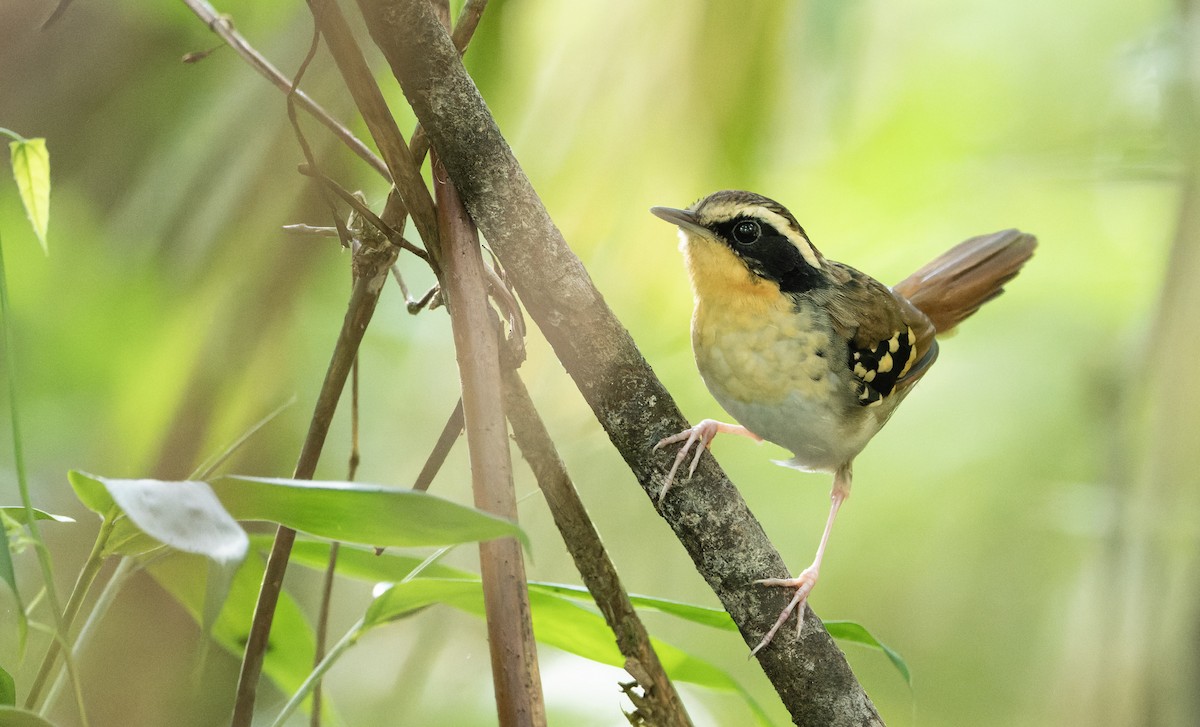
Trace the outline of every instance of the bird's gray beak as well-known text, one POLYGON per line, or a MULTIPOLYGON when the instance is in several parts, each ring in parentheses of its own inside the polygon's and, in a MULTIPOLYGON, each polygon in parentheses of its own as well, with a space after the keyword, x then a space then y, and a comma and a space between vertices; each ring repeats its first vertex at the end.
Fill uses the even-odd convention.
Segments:
POLYGON ((711 236, 711 232, 697 222, 695 214, 689 210, 657 206, 650 209, 651 213, 660 218, 676 225, 685 231, 706 236, 711 236))

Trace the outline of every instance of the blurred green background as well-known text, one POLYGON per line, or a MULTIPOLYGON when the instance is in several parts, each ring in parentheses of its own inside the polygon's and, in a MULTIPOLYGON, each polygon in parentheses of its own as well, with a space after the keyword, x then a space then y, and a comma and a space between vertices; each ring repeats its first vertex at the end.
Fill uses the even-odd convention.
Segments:
MULTIPOLYGON (((1042 246, 1018 280, 943 346, 940 362, 856 463, 856 490, 840 519, 811 605, 825 619, 856 619, 905 656, 915 676, 912 692, 881 655, 847 646, 850 661, 889 725, 1197 724, 1197 413, 1195 261, 1188 155, 1197 138, 1186 85, 1199 70, 1179 6, 1163 2, 879 1, 600 3, 494 0, 466 59, 509 142, 568 240, 689 418, 724 417, 695 372, 687 333, 691 301, 673 230, 646 212, 651 205, 683 206, 718 188, 749 188, 787 204, 825 254, 893 283, 961 238, 1013 226, 1038 234, 1042 246)), ((293 394, 298 402, 236 455, 229 472, 290 475, 345 307, 349 258, 332 243, 284 235, 283 223, 329 224, 310 185, 294 171, 302 157, 288 126, 283 97, 225 48, 190 66, 179 58, 219 42, 180 2, 75 2, 57 26, 38 32, 53 2, 0 2, 0 126, 49 140, 53 185, 48 259, 30 233, 10 180, 0 182, 0 228, 10 276, 27 454, 37 505, 82 522, 45 527, 64 593, 95 535, 95 521, 74 500, 64 474, 73 467, 116 477, 181 477, 293 394)), ((189 686, 201 638, 194 624, 150 578, 138 577, 122 595, 81 663, 93 725, 222 724, 231 703, 238 662, 216 649, 208 656, 200 699, 189 686)), ((329 676, 329 695, 346 724, 488 725, 495 722, 484 624, 447 608, 371 633, 329 676)), ((715 606, 716 602, 535 330, 523 374, 631 591, 715 606)), ((410 485, 458 396, 450 329, 443 310, 410 317, 394 287, 387 291, 362 351, 362 481, 410 485)), ((808 564, 826 514, 829 478, 774 467, 781 449, 719 439, 712 448, 792 567, 808 564)), ((541 668, 553 725, 621 725, 620 672, 545 648, 541 668)), ((222 4, 251 42, 290 74, 304 54, 312 28, 303 3, 222 4)), ((729 670, 784 724, 788 719, 738 637, 648 614, 651 632, 729 670)), ((521 519, 533 538, 532 579, 579 582, 530 474, 517 466, 521 519)), ((387 190, 365 166, 311 124, 310 135, 327 171, 380 206, 387 190)), ((751 717, 739 698, 682 687, 697 725, 746 725, 751 717)), ((305 77, 307 91, 367 138, 324 54, 305 77)), ((470 503, 465 447, 458 445, 432 492, 470 503)), ((318 476, 345 477, 349 427, 343 406, 318 476)), ((369 591, 348 581, 336 591, 335 634, 360 615, 369 591)), ((293 566, 287 586, 314 610, 319 579, 293 566)), ((414 122, 382 63, 377 66, 403 130, 414 122)), ((17 502, 9 454, 1 457, 0 501, 17 502)), ((425 290, 432 277, 408 256, 400 260, 414 290, 425 290)), ((39 577, 28 553, 18 575, 32 593, 39 577)), ((477 569, 475 548, 462 547, 448 562, 477 569)), ((5 666, 12 669, 15 638, 3 636, 5 666)), ((69 698, 52 715, 73 724, 69 698)), ((262 703, 278 706, 285 697, 267 690, 262 703)))

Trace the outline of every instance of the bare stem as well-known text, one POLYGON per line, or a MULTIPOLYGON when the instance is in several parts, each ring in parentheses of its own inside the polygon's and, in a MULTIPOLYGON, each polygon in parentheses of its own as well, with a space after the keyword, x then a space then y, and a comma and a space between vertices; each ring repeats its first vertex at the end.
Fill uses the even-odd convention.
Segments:
MULTIPOLYGON (((462 385, 464 418, 471 465, 475 505, 483 510, 515 521, 517 513, 501 386, 499 344, 488 299, 484 263, 475 230, 451 185, 435 167, 434 182, 439 204, 444 279, 462 385)), ((544 725, 546 720, 521 549, 516 539, 509 537, 480 543, 481 571, 493 680, 500 726, 544 725)))

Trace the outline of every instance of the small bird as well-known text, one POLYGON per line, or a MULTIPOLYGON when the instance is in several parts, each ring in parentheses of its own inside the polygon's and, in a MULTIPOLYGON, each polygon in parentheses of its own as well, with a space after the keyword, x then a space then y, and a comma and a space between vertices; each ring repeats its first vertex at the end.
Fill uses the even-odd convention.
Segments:
POLYGON ((834 521, 851 488, 852 462, 938 357, 937 335, 946 333, 1003 290, 1034 252, 1036 237, 1012 229, 965 240, 890 289, 850 266, 827 259, 818 251, 794 216, 781 204, 752 192, 728 190, 711 194, 686 209, 655 207, 650 212, 679 227, 680 243, 695 299, 691 338, 698 369, 711 394, 740 425, 705 419, 692 428, 658 441, 654 450, 683 441, 658 497, 660 507, 680 467, 695 446, 688 473, 693 474, 703 452, 719 432, 773 442, 793 452, 793 459, 775 463, 800 470, 832 473, 831 509, 813 563, 794 578, 764 578, 754 583, 796 589, 791 601, 751 654, 766 647, 794 610, 798 610, 798 632, 803 620, 803 605, 816 583, 834 521))

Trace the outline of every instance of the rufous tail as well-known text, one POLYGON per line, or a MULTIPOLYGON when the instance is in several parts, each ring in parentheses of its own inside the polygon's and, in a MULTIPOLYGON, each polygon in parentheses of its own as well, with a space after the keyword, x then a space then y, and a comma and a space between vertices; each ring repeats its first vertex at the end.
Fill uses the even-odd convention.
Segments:
POLYGON ((989 301, 1002 293, 1004 284, 1013 278, 1032 255, 1037 243, 1036 236, 1010 229, 988 235, 971 238, 955 246, 894 286, 893 291, 908 300, 929 317, 939 334, 949 331, 989 301))

